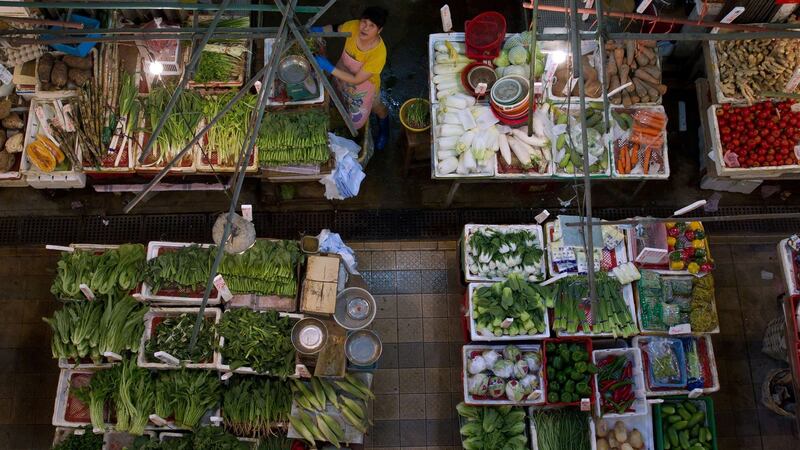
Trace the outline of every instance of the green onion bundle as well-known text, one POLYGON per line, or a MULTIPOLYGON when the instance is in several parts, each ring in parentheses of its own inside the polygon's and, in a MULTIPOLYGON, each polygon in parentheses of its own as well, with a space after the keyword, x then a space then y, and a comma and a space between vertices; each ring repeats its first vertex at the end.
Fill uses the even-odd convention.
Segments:
POLYGON ((219 273, 223 275, 230 290, 235 293, 254 293, 264 295, 276 295, 284 297, 295 297, 297 289, 296 265, 303 260, 303 256, 296 241, 282 240, 278 241, 258 240, 251 248, 242 254, 236 255, 226 255, 219 268, 219 273))
MULTIPOLYGON (((237 157, 248 134, 248 128, 250 121, 250 115, 256 104, 256 96, 248 94, 241 98, 207 133, 207 145, 206 152, 210 160, 211 152, 217 152, 217 164, 230 167, 237 163, 237 157)), ((203 115, 208 122, 218 114, 227 103, 234 97, 233 93, 203 99, 203 115)))
POLYGON ((195 83, 223 82, 227 82, 236 75, 238 69, 242 63, 242 59, 238 57, 225 53, 203 50, 201 55, 194 78, 195 83))
MULTIPOLYGON (((156 165, 163 165, 169 162, 195 135, 201 115, 201 99, 196 93, 185 90, 180 96, 157 138, 157 146, 153 146, 153 154, 156 155, 155 161, 156 165)), ((151 134, 164 112, 169 101, 173 94, 172 89, 161 86, 153 89, 145 101, 145 113, 149 123, 151 134)))
POLYGON ((162 418, 174 417, 175 425, 182 428, 194 429, 199 423, 206 411, 218 403, 221 386, 218 377, 208 371, 194 371, 188 369, 160 372, 155 384, 155 413, 162 418))
POLYGON ((316 110, 306 110, 308 111, 285 113, 272 113, 266 116, 260 130, 257 140, 259 151, 259 164, 266 166, 276 166, 294 164, 320 164, 328 161, 330 154, 327 135, 329 124, 329 117, 324 111, 316 110))
POLYGON ((243 378, 239 377, 224 391, 222 411, 225 427, 238 436, 260 437, 271 434, 270 430, 279 422, 286 422, 291 411, 292 399, 292 393, 288 383, 281 380, 262 377, 253 377, 243 378))

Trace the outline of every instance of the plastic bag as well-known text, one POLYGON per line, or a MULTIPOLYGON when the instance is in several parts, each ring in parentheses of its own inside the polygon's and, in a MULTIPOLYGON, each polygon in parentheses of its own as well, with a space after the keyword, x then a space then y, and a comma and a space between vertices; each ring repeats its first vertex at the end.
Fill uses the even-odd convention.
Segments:
POLYGON ((355 142, 349 139, 341 137, 329 132, 328 135, 330 148, 337 158, 349 154, 357 159, 360 151, 360 146, 355 142))
POLYGON ((681 379, 681 370, 677 355, 673 346, 674 340, 669 338, 653 337, 650 341, 646 349, 653 378, 658 384, 673 384, 680 383, 681 379))
POLYGON ((663 151, 665 142, 667 116, 660 111, 650 110, 637 110, 632 114, 633 124, 626 136, 615 141, 614 148, 614 155, 617 172, 621 174, 642 174, 663 173, 665 156, 663 151))
POLYGON ((699 351, 696 338, 682 338, 686 362, 687 376, 687 388, 691 390, 695 388, 703 388, 705 383, 699 358, 699 351))

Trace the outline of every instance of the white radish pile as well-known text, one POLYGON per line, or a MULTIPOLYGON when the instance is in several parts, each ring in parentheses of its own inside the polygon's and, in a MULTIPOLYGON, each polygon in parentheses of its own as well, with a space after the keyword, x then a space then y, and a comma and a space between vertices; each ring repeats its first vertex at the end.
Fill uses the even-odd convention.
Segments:
POLYGON ((467 93, 463 87, 461 80, 461 72, 472 60, 465 56, 465 44, 459 42, 439 41, 434 44, 435 54, 435 63, 433 67, 433 81, 436 86, 436 92, 437 100, 441 102, 445 98, 450 95, 457 93, 467 93))
POLYGON ((490 175, 494 174, 494 166, 495 152, 500 149, 500 133, 496 125, 498 120, 487 105, 476 105, 475 98, 466 94, 456 93, 443 98, 437 118, 439 125, 435 127, 434 131, 437 144, 437 162, 436 171, 438 175, 447 175, 456 173, 465 176, 471 174, 490 175))
POLYGON ((532 169, 539 173, 548 173, 552 158, 551 153, 550 137, 552 133, 552 125, 547 113, 549 105, 545 103, 534 113, 533 122, 533 136, 528 136, 528 127, 514 128, 500 126, 500 154, 507 165, 512 167, 512 153, 516 158, 523 169, 532 169))

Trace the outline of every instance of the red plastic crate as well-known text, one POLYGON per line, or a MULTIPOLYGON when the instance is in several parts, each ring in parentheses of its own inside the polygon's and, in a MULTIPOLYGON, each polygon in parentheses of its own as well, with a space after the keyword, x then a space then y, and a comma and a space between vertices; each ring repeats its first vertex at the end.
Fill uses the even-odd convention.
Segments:
MULTIPOLYGON (((589 356, 587 363, 591 363, 591 356, 593 348, 591 339, 582 337, 566 337, 562 338, 552 338, 543 340, 542 352, 543 376, 542 376, 544 388, 545 404, 549 406, 575 406, 580 405, 580 400, 576 402, 563 403, 565 402, 550 403, 547 399, 548 390, 547 367, 547 353, 546 348, 549 343, 582 343, 586 349, 589 356)), ((593 375, 589 380, 591 395, 587 398, 592 402, 596 392, 596 388, 593 375)))

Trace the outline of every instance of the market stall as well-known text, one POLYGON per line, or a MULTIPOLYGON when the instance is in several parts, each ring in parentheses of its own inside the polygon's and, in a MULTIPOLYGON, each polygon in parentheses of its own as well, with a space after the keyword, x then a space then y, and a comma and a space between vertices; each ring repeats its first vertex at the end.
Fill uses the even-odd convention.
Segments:
POLYGON ((191 445, 214 443, 222 448, 260 448, 285 450, 302 442, 361 443, 369 421, 367 402, 372 399, 372 372, 381 353, 380 337, 368 329, 376 313, 376 304, 359 275, 350 275, 340 254, 321 252, 326 241, 308 235, 301 241, 257 239, 247 251, 225 255, 216 278, 212 299, 198 322, 203 289, 209 278, 214 246, 210 244, 159 242, 115 246, 74 244, 59 249, 62 253, 51 292, 64 305, 45 321, 53 328, 52 354, 61 368, 52 420, 57 429, 53 447, 63 449, 82 441, 94 448, 94 442, 113 441, 132 448, 161 448, 167 440, 184 440, 191 445))

